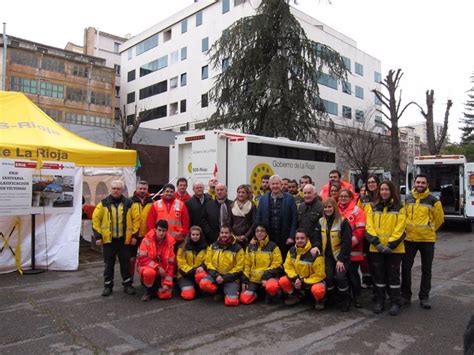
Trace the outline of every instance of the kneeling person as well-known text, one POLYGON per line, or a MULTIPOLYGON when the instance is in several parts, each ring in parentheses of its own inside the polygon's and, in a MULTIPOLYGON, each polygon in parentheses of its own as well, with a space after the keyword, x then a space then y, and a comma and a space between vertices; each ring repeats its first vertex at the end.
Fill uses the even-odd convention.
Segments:
POLYGON ((240 279, 242 274, 244 261, 244 252, 242 248, 236 241, 235 237, 231 234, 230 227, 222 226, 220 229, 219 236, 216 242, 209 246, 207 250, 205 265, 209 274, 201 280, 199 284, 201 290, 214 295, 218 290, 221 285, 224 295, 225 306, 237 306, 239 303, 239 297, 240 279))
POLYGON ((179 248, 177 252, 177 260, 178 270, 177 277, 181 292, 181 297, 186 300, 190 300, 194 299, 196 294, 195 285, 199 285, 199 282, 207 275, 204 264, 205 260, 207 245, 202 233, 202 229, 198 226, 191 226, 189 235, 179 248))
POLYGON ((295 237, 295 244, 288 252, 284 265, 284 269, 286 276, 279 278, 279 284, 283 292, 289 295, 288 299, 284 302, 288 305, 293 305, 297 303, 310 291, 316 302, 314 307, 319 310, 324 308, 322 301, 325 295, 325 287, 324 282, 325 276, 325 268, 324 257, 318 256, 313 256, 311 253, 312 245, 305 231, 301 229, 297 229, 295 237))
POLYGON ((139 248, 138 257, 138 273, 142 283, 146 289, 146 293, 142 296, 142 301, 146 302, 150 300, 151 296, 155 293, 159 299, 169 299, 172 297, 173 277, 175 264, 174 245, 174 240, 172 236, 168 234, 168 224, 166 220, 159 220, 156 224, 154 229, 150 230, 145 236, 139 248))
POLYGON ((279 291, 278 277, 281 275, 282 258, 280 250, 276 244, 269 240, 265 226, 261 225, 257 225, 255 232, 256 244, 251 244, 246 248, 244 267, 244 274, 242 278, 242 292, 240 296, 240 302, 246 304, 250 304, 256 300, 258 292, 262 286, 269 297, 273 297, 277 295, 279 291))

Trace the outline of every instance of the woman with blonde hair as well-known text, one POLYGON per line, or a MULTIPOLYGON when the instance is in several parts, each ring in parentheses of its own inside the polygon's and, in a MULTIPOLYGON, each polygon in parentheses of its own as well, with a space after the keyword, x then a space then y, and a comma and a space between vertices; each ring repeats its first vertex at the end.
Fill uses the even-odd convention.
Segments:
POLYGON ((237 241, 244 249, 252 237, 254 232, 254 224, 256 213, 256 208, 251 199, 250 200, 251 192, 248 187, 248 185, 243 184, 237 187, 237 197, 231 205, 231 230, 237 241))

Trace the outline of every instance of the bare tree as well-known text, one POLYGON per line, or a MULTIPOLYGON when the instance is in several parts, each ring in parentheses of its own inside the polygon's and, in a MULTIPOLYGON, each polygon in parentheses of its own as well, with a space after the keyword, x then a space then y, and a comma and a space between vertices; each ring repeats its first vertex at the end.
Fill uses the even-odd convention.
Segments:
POLYGON ((387 96, 377 89, 372 90, 376 96, 381 102, 384 107, 388 110, 388 114, 381 109, 376 109, 385 117, 390 121, 391 149, 391 168, 392 182, 399 188, 401 175, 400 160, 400 146, 398 122, 405 111, 414 102, 412 101, 407 104, 401 109, 401 98, 402 92, 401 88, 397 98, 397 92, 403 73, 401 69, 396 70, 390 70, 381 83, 387 92, 387 96))
POLYGON ((123 146, 124 149, 129 149, 132 147, 133 139, 141 123, 144 122, 149 115, 150 111, 146 110, 143 111, 138 114, 137 111, 137 107, 135 104, 135 112, 131 115, 127 115, 125 104, 123 110, 123 115, 122 111, 119 118, 121 130, 123 146))
POLYGON ((433 108, 435 100, 434 99, 434 90, 426 90, 426 111, 418 104, 416 104, 420 110, 421 114, 425 118, 426 122, 427 134, 427 142, 429 154, 434 155, 439 154, 444 143, 446 139, 449 119, 449 113, 452 106, 452 99, 447 101, 444 119, 443 127, 438 137, 435 135, 434 122, 434 110, 433 108))

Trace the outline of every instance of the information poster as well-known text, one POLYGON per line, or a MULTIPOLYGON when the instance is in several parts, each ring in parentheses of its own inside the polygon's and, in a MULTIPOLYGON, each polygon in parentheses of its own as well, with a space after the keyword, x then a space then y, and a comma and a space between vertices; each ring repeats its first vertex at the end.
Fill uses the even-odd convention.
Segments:
POLYGON ((74 204, 74 177, 75 165, 72 163, 51 162, 47 161, 43 162, 41 169, 37 169, 37 163, 33 161, 10 159, 0 159, 0 215, 52 214, 61 213, 72 213, 74 204))

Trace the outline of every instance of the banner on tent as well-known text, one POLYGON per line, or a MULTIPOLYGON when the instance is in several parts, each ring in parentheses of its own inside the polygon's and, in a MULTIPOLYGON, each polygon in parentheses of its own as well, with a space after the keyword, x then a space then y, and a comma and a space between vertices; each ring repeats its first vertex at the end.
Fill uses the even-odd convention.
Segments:
POLYGON ((37 214, 43 213, 48 214, 53 214, 72 213, 74 205, 74 180, 75 164, 45 161, 40 164, 41 168, 37 170, 37 162, 25 160, 11 159, 0 159, 0 216, 16 215, 37 214))

